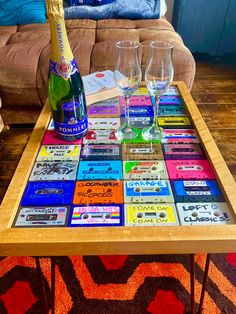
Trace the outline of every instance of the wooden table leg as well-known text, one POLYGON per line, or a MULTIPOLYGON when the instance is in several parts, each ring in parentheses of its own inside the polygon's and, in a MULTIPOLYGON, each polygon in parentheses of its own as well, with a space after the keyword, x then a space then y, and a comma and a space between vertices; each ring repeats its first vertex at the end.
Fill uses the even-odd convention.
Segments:
POLYGON ((203 280, 201 293, 199 306, 198 310, 198 314, 201 314, 202 312, 202 308, 204 300, 205 293, 206 289, 206 283, 208 276, 209 267, 211 256, 210 252, 209 254, 208 252, 206 259, 205 267, 204 271, 204 275, 203 280))
POLYGON ((194 258, 194 254, 190 254, 190 288, 191 304, 191 314, 195 314, 195 293, 194 289, 195 285, 195 269, 194 258))

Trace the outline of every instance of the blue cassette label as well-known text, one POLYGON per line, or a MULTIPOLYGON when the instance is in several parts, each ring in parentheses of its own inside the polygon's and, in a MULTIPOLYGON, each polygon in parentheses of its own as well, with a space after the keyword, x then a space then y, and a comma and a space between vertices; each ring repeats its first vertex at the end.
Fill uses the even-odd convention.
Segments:
POLYGON ((121 161, 112 161, 106 160, 108 161, 81 161, 79 164, 79 169, 78 171, 77 180, 105 180, 103 179, 110 180, 121 180, 122 178, 122 165, 121 161))

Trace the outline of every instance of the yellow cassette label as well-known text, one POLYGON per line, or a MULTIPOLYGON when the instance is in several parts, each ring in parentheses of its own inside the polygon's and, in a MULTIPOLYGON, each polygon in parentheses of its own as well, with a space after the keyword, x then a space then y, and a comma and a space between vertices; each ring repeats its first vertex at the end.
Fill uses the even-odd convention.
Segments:
POLYGON ((147 87, 139 87, 134 93, 133 95, 149 95, 147 87))
POLYGON ((179 225, 178 217, 177 216, 176 209, 174 204, 136 204, 138 205, 126 204, 125 207, 125 225, 130 226, 150 226, 179 225))
POLYGON ((191 123, 188 117, 184 117, 180 116, 182 117, 160 117, 158 118, 158 122, 159 126, 167 127, 170 126, 190 126, 191 124, 191 123))
POLYGON ((80 146, 78 145, 42 145, 39 153, 37 157, 37 161, 55 161, 59 160, 60 161, 67 160, 76 161, 79 159, 80 153, 80 146))

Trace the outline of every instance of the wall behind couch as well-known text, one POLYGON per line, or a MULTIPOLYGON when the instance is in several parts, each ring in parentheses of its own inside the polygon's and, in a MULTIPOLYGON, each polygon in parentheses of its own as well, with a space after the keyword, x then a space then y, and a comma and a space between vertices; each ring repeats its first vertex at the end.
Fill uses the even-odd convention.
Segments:
POLYGON ((174 0, 166 0, 167 7, 167 11, 166 16, 169 22, 172 22, 173 8, 174 4, 174 0))

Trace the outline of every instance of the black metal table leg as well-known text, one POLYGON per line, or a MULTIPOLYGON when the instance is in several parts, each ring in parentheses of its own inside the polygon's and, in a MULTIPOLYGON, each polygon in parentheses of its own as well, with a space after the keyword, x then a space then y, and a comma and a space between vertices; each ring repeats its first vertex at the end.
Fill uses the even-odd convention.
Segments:
POLYGON ((190 287, 191 303, 191 314, 195 314, 195 293, 194 289, 195 285, 195 269, 194 258, 194 254, 190 254, 190 287))
POLYGON ((206 283, 208 276, 209 267, 211 256, 210 252, 209 254, 208 252, 206 259, 205 267, 204 271, 204 275, 203 280, 201 293, 199 306, 198 310, 198 314, 201 314, 202 312, 202 308, 204 300, 205 293, 206 289, 206 283))
POLYGON ((51 260, 51 296, 52 310, 52 314, 55 314, 55 263, 56 257, 52 257, 50 258, 51 260))
POLYGON ((47 304, 46 294, 45 291, 45 287, 43 277, 42 270, 40 265, 40 261, 39 257, 35 257, 37 272, 38 272, 39 282, 40 287, 41 297, 43 301, 43 305, 44 311, 45 314, 48 314, 49 312, 47 304))

